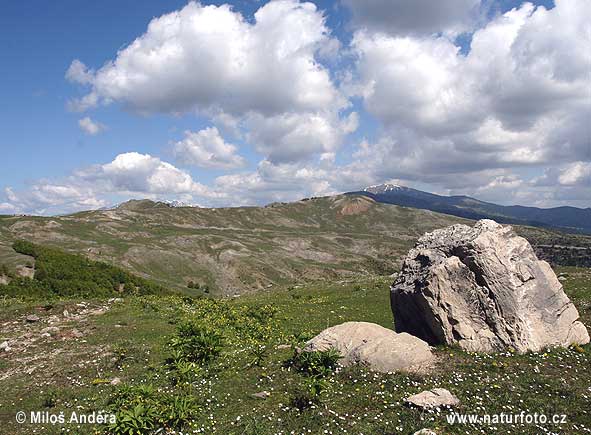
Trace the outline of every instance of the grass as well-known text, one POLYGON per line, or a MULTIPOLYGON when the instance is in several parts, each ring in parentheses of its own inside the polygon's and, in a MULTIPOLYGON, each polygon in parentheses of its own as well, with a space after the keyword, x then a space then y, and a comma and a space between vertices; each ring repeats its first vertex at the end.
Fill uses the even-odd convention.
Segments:
MULTIPOLYGON (((64 309, 80 318, 62 319, 60 336, 40 339, 26 349, 0 354, 1 419, 0 434, 61 433, 61 426, 17 425, 12 419, 17 410, 43 410, 58 412, 111 410, 118 412, 121 420, 150 421, 172 433, 196 433, 234 435, 307 434, 410 434, 426 426, 444 434, 583 434, 591 431, 591 346, 574 349, 557 349, 523 355, 504 353, 490 355, 470 353, 447 347, 437 348, 439 365, 426 376, 375 373, 359 367, 322 371, 322 376, 314 376, 315 371, 302 370, 290 363, 294 355, 293 348, 327 327, 347 321, 370 321, 391 328, 392 318, 389 303, 388 278, 368 278, 359 281, 312 284, 274 289, 245 297, 220 300, 183 298, 179 296, 126 296, 123 301, 64 299, 26 301, 3 299, 1 338, 36 336, 53 315, 61 319, 64 309), (462 400, 457 412, 479 414, 531 412, 566 415, 565 425, 508 425, 489 426, 448 424, 445 417, 451 411, 420 412, 403 405, 406 396, 434 387, 448 388, 462 400), (222 336, 221 352, 203 360, 190 361, 175 353, 179 337, 188 337, 182 323, 188 320, 207 327, 222 336), (42 318, 38 324, 25 324, 22 317, 35 312, 42 318), (89 311, 103 309, 102 314, 83 316, 82 301, 89 311), (84 337, 68 339, 68 332, 77 327, 84 337), (110 385, 114 378, 121 378, 121 385, 110 385), (266 399, 252 396, 267 391, 266 399), (14 373, 5 378, 1 373, 14 373)), ((565 288, 587 325, 591 325, 591 272, 587 269, 563 268, 565 288)), ((65 426, 72 433, 118 433, 105 426, 65 426)), ((207 339, 192 341, 191 346, 209 346, 207 339)))

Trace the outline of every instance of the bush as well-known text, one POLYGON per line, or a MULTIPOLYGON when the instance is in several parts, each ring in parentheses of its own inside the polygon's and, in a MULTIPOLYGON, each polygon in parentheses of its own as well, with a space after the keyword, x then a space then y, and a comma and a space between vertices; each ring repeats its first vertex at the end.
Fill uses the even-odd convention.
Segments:
POLYGON ((301 351, 296 351, 293 357, 287 363, 300 371, 310 376, 319 377, 329 376, 335 369, 341 356, 338 351, 332 349, 325 351, 315 351, 311 352, 301 351))
POLYGON ((36 270, 34 279, 18 278, 12 281, 7 285, 0 285, 0 295, 36 297, 44 297, 53 295, 63 296, 102 297, 118 294, 122 287, 126 293, 141 294, 156 294, 169 293, 166 289, 149 281, 131 274, 117 267, 104 263, 90 260, 82 256, 66 253, 54 248, 40 246, 23 240, 13 242, 13 248, 16 252, 34 257, 36 261, 36 270))
POLYGON ((171 343, 172 348, 177 351, 177 357, 182 360, 202 364, 208 363, 220 354, 223 346, 223 338, 221 334, 209 327, 199 322, 191 321, 184 321, 178 325, 176 335, 172 338, 171 343))
POLYGON ((149 384, 135 387, 123 386, 112 396, 110 403, 111 407, 116 413, 117 419, 115 424, 110 427, 110 433, 121 435, 138 435, 151 433, 161 427, 166 427, 179 430, 187 428, 196 421, 201 412, 201 408, 194 398, 188 394, 176 395, 159 391, 149 384))

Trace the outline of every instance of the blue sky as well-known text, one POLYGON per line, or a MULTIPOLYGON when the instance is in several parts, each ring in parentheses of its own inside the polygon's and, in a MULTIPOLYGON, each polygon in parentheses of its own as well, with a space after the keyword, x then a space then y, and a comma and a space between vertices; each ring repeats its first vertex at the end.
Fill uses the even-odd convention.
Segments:
POLYGON ((497 202, 553 206, 565 204, 591 206, 588 123, 580 122, 589 112, 589 58, 576 53, 590 42, 578 17, 585 17, 590 5, 582 0, 545 1, 529 6, 513 1, 462 0, 442 10, 411 9, 401 1, 316 1, 316 11, 295 0, 281 0, 272 5, 262 1, 218 2, 203 2, 189 7, 183 1, 7 2, 0 17, 4 61, 1 114, 0 213, 60 213, 108 205, 133 197, 180 200, 206 206, 256 204, 345 191, 390 180, 443 193, 466 193, 497 202), (179 11, 168 32, 148 30, 149 21, 179 11), (237 59, 249 65, 253 72, 235 72, 231 63, 237 59), (75 59, 86 69, 65 77, 75 59), (78 102, 91 93, 96 101, 80 110, 78 102), (142 36, 150 42, 134 50, 127 46, 142 36), (471 50, 472 36, 489 44, 478 50, 471 50), (181 57, 166 58, 171 48, 181 50, 181 57), (538 60, 547 54, 545 69, 538 60), (109 71, 100 68, 115 60, 109 71), (125 57, 117 53, 128 47, 125 57))

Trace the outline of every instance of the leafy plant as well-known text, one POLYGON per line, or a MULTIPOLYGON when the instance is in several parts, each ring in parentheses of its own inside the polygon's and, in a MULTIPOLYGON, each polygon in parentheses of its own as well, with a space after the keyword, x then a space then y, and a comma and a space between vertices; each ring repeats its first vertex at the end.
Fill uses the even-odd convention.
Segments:
POLYGON ((296 351, 293 356, 287 363, 298 370, 310 376, 318 377, 322 377, 330 375, 338 365, 338 361, 342 356, 334 349, 329 349, 325 351, 313 351, 309 352, 305 351, 296 351))
POLYGON ((220 354, 223 348, 223 336, 215 330, 199 322, 193 321, 184 321, 178 325, 176 335, 172 338, 171 343, 172 348, 178 351, 178 356, 183 360, 203 364, 208 363, 220 354))
POLYGON ((260 367, 268 355, 268 347, 262 344, 257 344, 249 350, 249 355, 250 359, 249 366, 256 366, 260 367))

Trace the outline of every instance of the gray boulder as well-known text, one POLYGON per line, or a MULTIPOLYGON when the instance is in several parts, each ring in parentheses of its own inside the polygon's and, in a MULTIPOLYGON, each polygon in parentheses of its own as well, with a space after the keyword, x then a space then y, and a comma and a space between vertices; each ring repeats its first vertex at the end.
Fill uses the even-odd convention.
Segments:
POLYGON ((425 370, 433 363, 434 357, 428 344, 420 339, 405 333, 400 334, 376 324, 365 322, 347 322, 342 324, 326 329, 307 343, 302 351, 325 351, 331 348, 337 350, 343 358, 339 362, 345 366, 356 364, 366 365, 373 370, 386 373, 399 371, 418 372, 425 370))
POLYGON ((516 235, 510 226, 503 226, 491 220, 481 220, 472 227, 459 224, 424 235, 408 253, 401 272, 391 288, 391 302, 397 332, 409 332, 433 344, 456 344, 467 350, 489 352, 513 347, 517 352, 536 351, 549 346, 567 346, 575 343, 584 344, 589 342, 589 335, 584 325, 579 321, 579 314, 563 290, 562 285, 548 264, 538 259, 528 241, 516 235))
POLYGON ((440 388, 434 388, 434 389, 416 394, 404 399, 407 404, 421 408, 433 408, 445 406, 451 407, 459 405, 460 402, 458 398, 454 396, 451 392, 446 389, 440 388))

